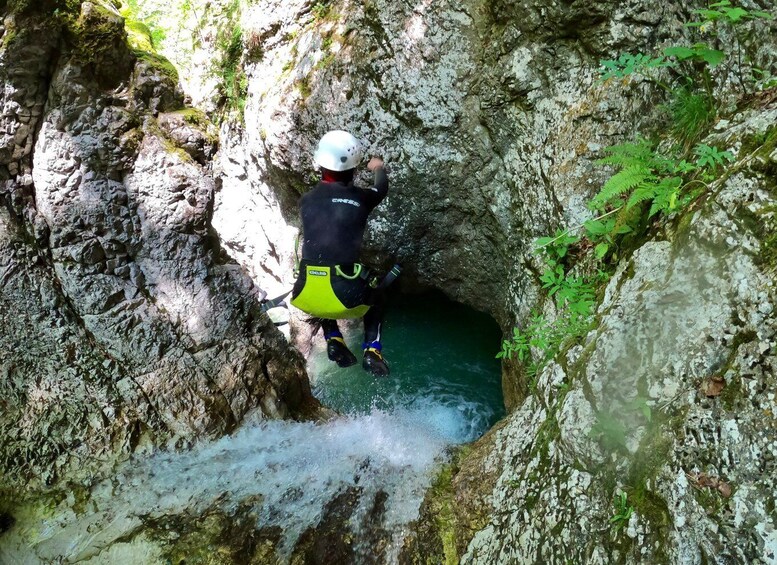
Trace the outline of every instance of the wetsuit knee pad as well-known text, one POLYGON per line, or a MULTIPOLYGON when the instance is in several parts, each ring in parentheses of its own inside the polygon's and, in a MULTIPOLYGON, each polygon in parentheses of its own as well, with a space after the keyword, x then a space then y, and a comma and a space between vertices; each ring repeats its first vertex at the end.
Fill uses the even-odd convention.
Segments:
POLYGON ((332 267, 326 266, 320 266, 306 265, 304 274, 305 278, 304 285, 301 290, 291 301, 292 305, 309 314, 320 318, 331 319, 360 318, 364 316, 369 309, 369 305, 363 304, 348 308, 338 297, 332 285, 332 267))

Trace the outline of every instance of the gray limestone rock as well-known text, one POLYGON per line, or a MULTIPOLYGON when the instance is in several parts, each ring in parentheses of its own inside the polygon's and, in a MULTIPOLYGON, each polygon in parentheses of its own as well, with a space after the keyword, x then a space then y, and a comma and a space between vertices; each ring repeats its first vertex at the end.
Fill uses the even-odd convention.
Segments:
POLYGON ((225 252, 212 226, 215 184, 208 165, 216 142, 207 120, 186 120, 193 112, 170 112, 180 107, 181 97, 165 69, 133 55, 125 44, 123 20, 105 6, 85 2, 69 29, 46 13, 34 11, 6 18, 6 24, 41 33, 20 33, 0 50, 4 82, 2 154, 3 176, 0 198, 0 395, 3 405, 0 427, 0 466, 5 490, 26 481, 28 487, 65 476, 87 476, 95 467, 148 445, 181 446, 203 436, 218 436, 232 430, 247 414, 258 412, 269 418, 314 416, 318 407, 310 392, 302 358, 260 310, 262 292, 225 252))
MULTIPOLYGON (((777 531, 774 517, 777 437, 774 346, 776 337, 774 263, 770 254, 775 200, 774 177, 760 171, 772 147, 768 144, 739 154, 732 173, 715 184, 713 196, 697 210, 687 212, 666 239, 655 239, 642 245, 612 279, 598 311, 599 324, 582 345, 546 366, 537 380, 537 389, 488 440, 490 453, 467 464, 487 470, 498 478, 473 488, 485 501, 489 520, 471 539, 459 529, 467 549, 459 554, 463 563, 574 562, 773 563, 777 557, 777 531)), ((735 126, 720 133, 717 140, 728 147, 772 135, 777 109, 747 112, 735 126)), ((464 496, 462 486, 452 492, 453 496, 464 496)), ((473 475, 463 472, 460 484, 473 475)))

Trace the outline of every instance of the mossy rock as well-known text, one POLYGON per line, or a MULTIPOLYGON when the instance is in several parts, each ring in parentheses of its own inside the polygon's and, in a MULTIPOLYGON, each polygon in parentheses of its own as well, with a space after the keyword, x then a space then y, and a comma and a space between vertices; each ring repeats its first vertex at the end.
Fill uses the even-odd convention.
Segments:
POLYGON ((104 88, 113 88, 128 77, 134 63, 134 59, 127 43, 124 18, 100 4, 84 1, 79 18, 68 29, 72 56, 74 61, 82 65, 91 67, 100 86, 104 88))
POLYGON ((175 66, 166 58, 153 51, 146 51, 138 49, 133 51, 134 56, 141 62, 156 70, 160 71, 160 73, 171 80, 176 85, 179 81, 179 75, 175 66))
POLYGON ((58 15, 63 12, 77 14, 81 4, 81 0, 9 0, 0 2, 0 9, 7 9, 9 13, 16 15, 29 15, 33 13, 38 13, 42 15, 58 15))
POLYGON ((156 53, 153 42, 152 33, 148 26, 142 22, 134 20, 128 19, 125 22, 125 27, 129 44, 133 51, 149 52, 156 53))
POLYGON ((403 565, 457 565, 475 534, 487 525, 489 519, 486 501, 492 492, 498 478, 494 469, 486 470, 482 464, 486 457, 494 448, 496 434, 506 424, 504 419, 473 444, 460 447, 452 454, 451 462, 442 468, 427 493, 421 507, 419 519, 413 524, 411 537, 406 538, 399 560, 403 565))

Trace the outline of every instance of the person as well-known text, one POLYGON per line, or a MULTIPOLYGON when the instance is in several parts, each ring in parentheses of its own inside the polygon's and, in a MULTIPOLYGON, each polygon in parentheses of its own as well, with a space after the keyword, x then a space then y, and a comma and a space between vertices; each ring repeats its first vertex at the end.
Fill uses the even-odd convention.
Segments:
POLYGON ((387 376, 390 371, 382 352, 381 333, 385 299, 367 270, 358 260, 369 213, 384 199, 388 191, 388 179, 382 158, 373 157, 366 166, 374 175, 373 187, 363 189, 353 184, 354 173, 362 157, 361 144, 352 134, 341 130, 329 131, 322 137, 314 154, 314 161, 321 171, 321 179, 313 189, 302 196, 300 206, 303 233, 302 252, 298 276, 293 289, 291 304, 319 319, 326 340, 328 357, 342 367, 351 366, 358 361, 346 345, 337 323, 338 319, 363 317, 364 327, 363 357, 362 367, 374 376, 387 376))

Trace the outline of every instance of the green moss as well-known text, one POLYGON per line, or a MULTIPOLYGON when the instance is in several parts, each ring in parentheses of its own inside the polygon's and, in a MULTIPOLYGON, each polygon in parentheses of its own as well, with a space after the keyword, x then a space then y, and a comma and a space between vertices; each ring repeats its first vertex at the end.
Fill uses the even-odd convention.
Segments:
POLYGON ((174 114, 182 116, 186 123, 197 127, 206 128, 210 126, 211 122, 207 116, 203 111, 196 108, 186 108, 175 111, 174 114))
POLYGON ((318 70, 322 70, 328 68, 334 63, 336 58, 334 53, 328 53, 318 61, 314 67, 314 69, 318 70))
POLYGON ((14 15, 29 15, 33 10, 41 14, 50 14, 57 17, 64 13, 73 14, 77 14, 80 9, 81 0, 7 0, 6 5, 8 12, 14 15))
POLYGON ((752 331, 745 331, 737 334, 733 340, 728 358, 718 372, 722 376, 730 372, 736 376, 729 379, 718 397, 720 404, 729 412, 736 411, 738 402, 742 395, 741 380, 734 370, 732 371, 739 347, 744 344, 757 340, 757 334, 752 331))
POLYGON ((713 516, 719 514, 726 504, 724 499, 716 489, 704 487, 702 488, 693 488, 692 490, 694 497, 698 504, 704 508, 708 515, 713 516))
POLYGON ((314 23, 334 22, 339 20, 340 16, 338 12, 334 8, 330 1, 323 1, 315 4, 311 10, 314 19, 314 23))
POLYGON ((760 263, 777 270, 777 233, 772 232, 765 239, 761 241, 761 246, 758 257, 760 263))
POLYGON ((161 136, 160 138, 167 153, 171 154, 176 156, 184 162, 193 163, 194 161, 191 155, 166 136, 161 136))
POLYGON ((767 157, 777 145, 777 126, 772 126, 761 132, 756 133, 743 139, 740 151, 740 155, 745 155, 753 153, 764 153, 767 157))
POLYGON ((136 51, 155 52, 154 44, 151 31, 147 25, 139 21, 127 19, 125 22, 125 27, 129 44, 132 49, 136 51))
POLYGON ((458 557, 456 553, 456 522, 453 507, 453 480, 455 468, 452 464, 444 467, 437 477, 431 489, 431 495, 435 503, 434 520, 442 546, 445 565, 454 565, 458 563, 458 557))
POLYGON ((93 10, 81 15, 71 28, 74 56, 79 62, 89 64, 100 62, 104 57, 109 58, 111 53, 115 50, 117 46, 125 44, 125 34, 124 25, 118 25, 117 16, 100 4, 92 4, 93 10))
POLYGON ((179 80, 179 75, 177 70, 173 64, 165 57, 154 52, 135 50, 133 53, 137 59, 160 71, 171 80, 177 84, 179 80))
MULTIPOLYGON (((463 470, 462 465, 476 447, 465 446, 457 449, 452 455, 451 462, 442 467, 427 492, 421 510, 421 516, 413 536, 409 537, 399 561, 415 565, 455 565, 459 563, 459 556, 466 548, 473 533, 485 527, 487 520, 476 512, 468 512, 461 507, 467 502, 457 502, 455 480, 463 470)), ((469 481, 471 476, 464 480, 469 481)))
POLYGON ((308 98, 312 93, 310 82, 310 79, 307 75, 296 82, 296 86, 300 93, 303 98, 304 99, 308 98))

